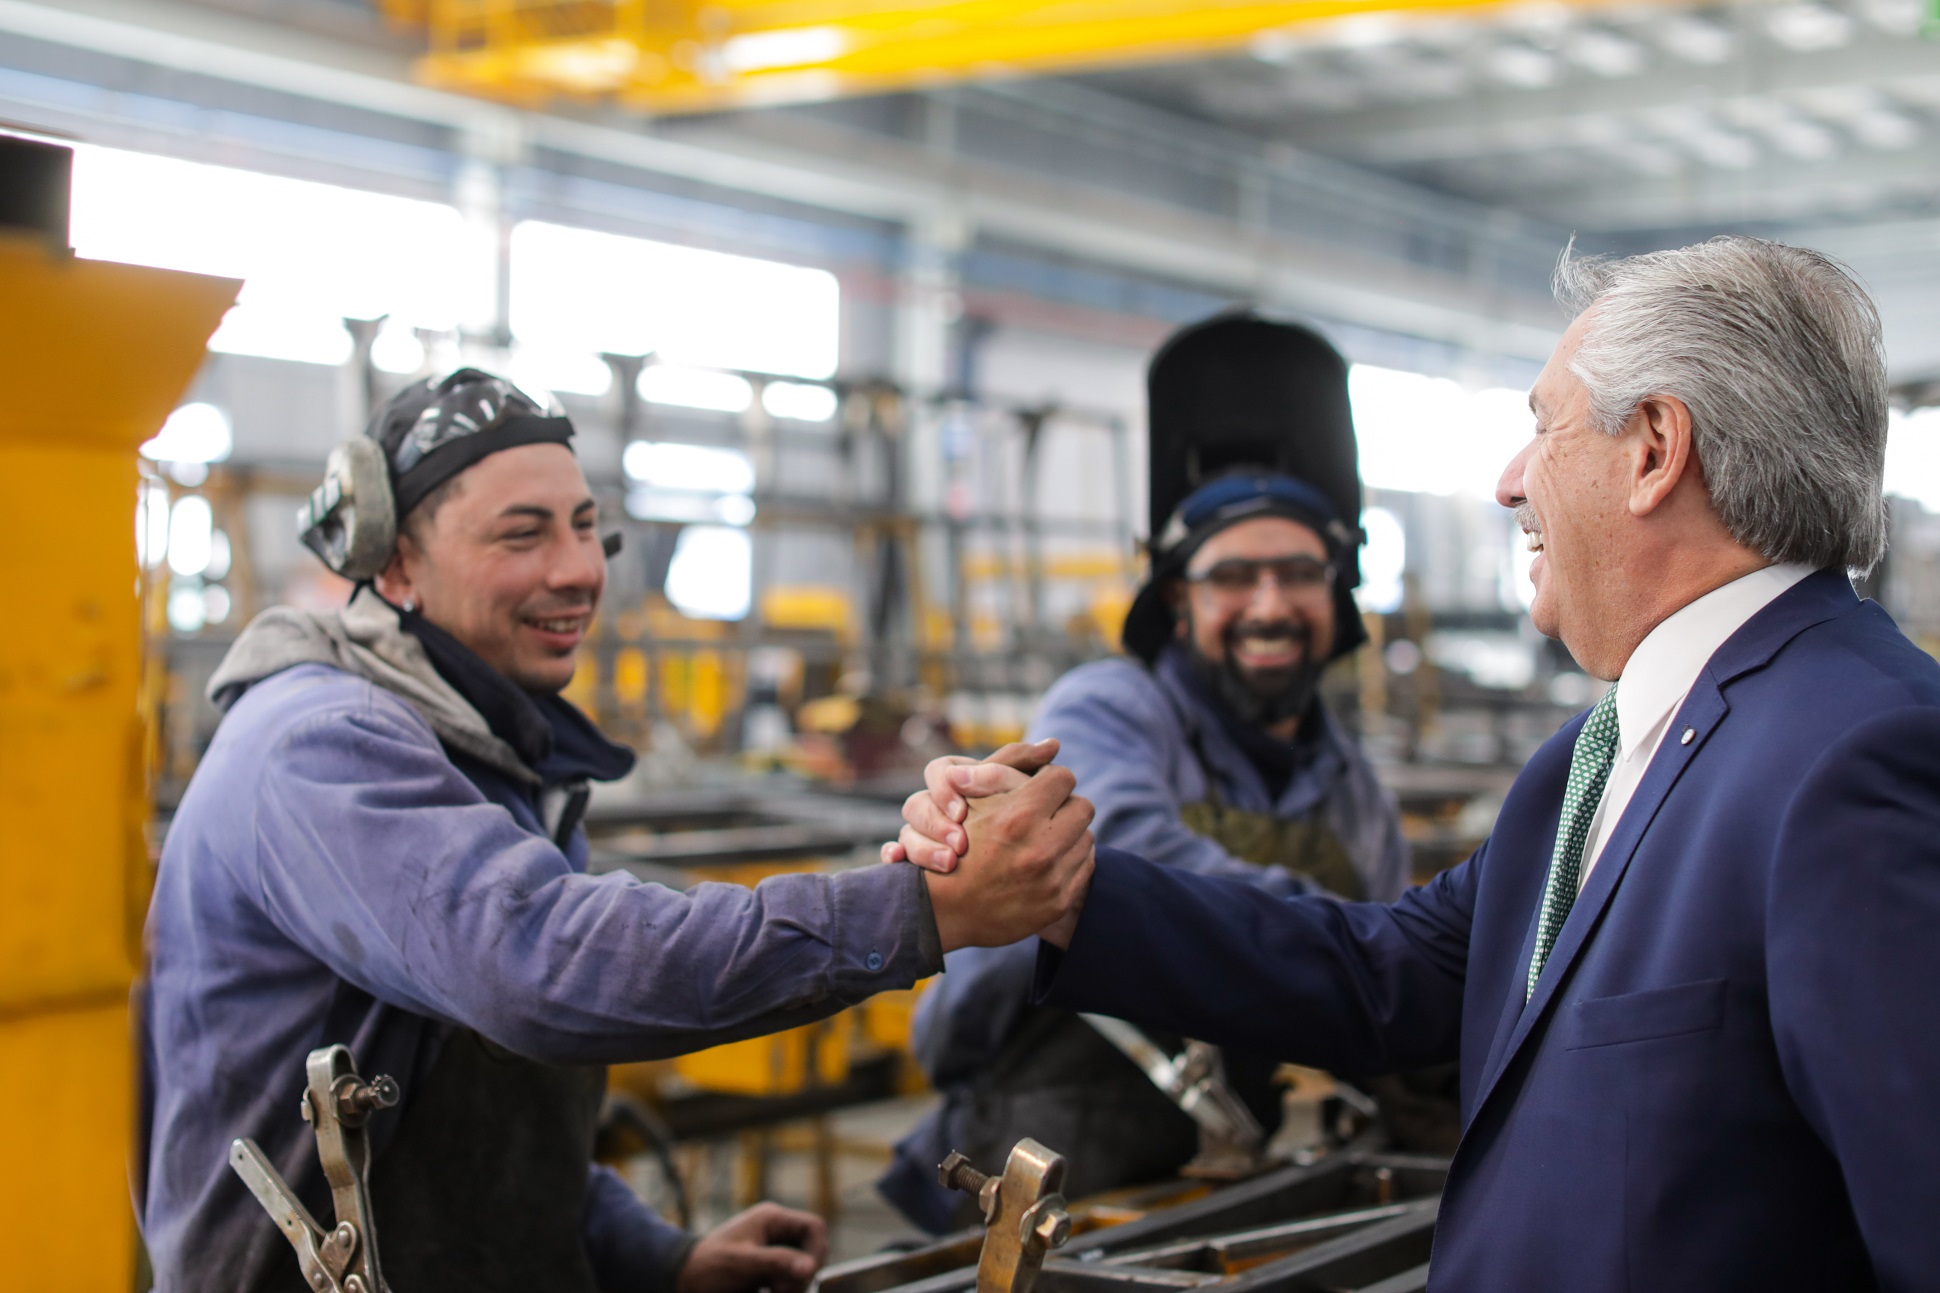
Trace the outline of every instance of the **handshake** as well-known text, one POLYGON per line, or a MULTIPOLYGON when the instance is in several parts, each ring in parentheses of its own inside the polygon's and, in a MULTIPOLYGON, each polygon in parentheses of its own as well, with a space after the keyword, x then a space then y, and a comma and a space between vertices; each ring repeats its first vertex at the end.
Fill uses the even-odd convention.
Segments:
POLYGON ((1089 829, 1095 811, 1088 801, 1073 794, 1077 780, 1067 769, 1050 765, 1059 748, 1055 740, 1003 746, 984 762, 954 756, 933 760, 925 769, 926 789, 911 796, 904 805, 905 825, 897 841, 882 845, 883 862, 922 867, 944 952, 971 946, 1004 946, 1035 934, 1061 948, 1068 945, 1092 875, 1095 844, 1089 829))

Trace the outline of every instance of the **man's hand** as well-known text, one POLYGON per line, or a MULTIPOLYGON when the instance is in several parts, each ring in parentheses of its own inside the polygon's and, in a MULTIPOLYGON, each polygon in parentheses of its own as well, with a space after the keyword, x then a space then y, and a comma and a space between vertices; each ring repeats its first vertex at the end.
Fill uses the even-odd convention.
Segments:
POLYGON ((698 1240, 676 1276, 674 1293, 755 1293, 763 1288, 778 1293, 803 1293, 827 1257, 826 1223, 818 1216, 765 1201, 735 1216, 698 1240))
POLYGON ((947 875, 930 872, 924 876, 944 952, 968 946, 1003 946, 1042 932, 1060 933, 1067 942, 1094 868, 1094 843, 1088 829, 1095 812, 1089 802, 1072 794, 1076 779, 1067 769, 1049 766, 1014 790, 971 801, 964 826, 969 846, 960 866, 947 875))
POLYGON ((903 809, 906 824, 898 839, 882 846, 883 862, 908 861, 941 875, 954 871, 970 843, 964 825, 970 809, 967 800, 992 796, 1018 789, 1054 758, 1060 746, 1054 738, 1033 743, 1011 743, 995 751, 988 760, 978 761, 962 756, 946 756, 931 761, 925 768, 925 789, 910 796, 903 809))

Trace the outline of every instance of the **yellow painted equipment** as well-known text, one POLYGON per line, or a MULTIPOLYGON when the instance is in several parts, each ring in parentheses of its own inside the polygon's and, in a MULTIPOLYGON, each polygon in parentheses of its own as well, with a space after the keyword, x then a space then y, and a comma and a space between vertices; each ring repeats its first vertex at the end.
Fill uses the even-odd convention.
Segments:
POLYGON ((149 888, 147 754, 139 577, 134 528, 138 445, 157 431, 203 359, 205 344, 241 286, 235 281, 76 259, 39 238, 0 237, 0 490, 8 538, 0 548, 0 578, 17 610, 0 642, 0 921, 0 1141, 8 1170, 0 1180, 0 1251, 6 1251, 10 1287, 40 1290, 125 1290, 133 1281, 136 1240, 127 1176, 133 1143, 136 1068, 128 1008, 149 888))
POLYGON ((612 97, 646 112, 672 114, 893 91, 989 77, 1055 73, 1212 55, 1242 49, 1257 37, 1298 25, 1365 14, 1474 10, 1495 7, 1484 0, 974 0, 467 0, 379 0, 394 20, 428 24, 431 49, 418 66, 420 78, 430 84, 527 105, 562 97, 612 97))
MULTIPOLYGON (((911 1019, 919 989, 884 993, 820 1022, 682 1055, 667 1061, 613 1068, 616 1086, 651 1095, 660 1073, 671 1072, 695 1088, 726 1094, 766 1097, 793 1095, 809 1088, 835 1086, 849 1077, 853 1062, 863 1055, 909 1051, 911 1019)), ((686 868, 691 881, 729 883, 752 887, 773 876, 825 868, 821 859, 774 862, 728 862, 686 868)), ((905 1066, 912 1084, 917 1080, 913 1066, 905 1066)))

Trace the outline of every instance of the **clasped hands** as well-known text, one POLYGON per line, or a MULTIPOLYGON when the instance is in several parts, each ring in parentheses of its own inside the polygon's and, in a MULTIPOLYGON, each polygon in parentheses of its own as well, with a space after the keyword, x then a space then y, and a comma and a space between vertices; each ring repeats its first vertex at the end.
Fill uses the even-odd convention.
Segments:
POLYGON ((1008 945, 1035 934, 1060 947, 1068 946, 1094 866, 1093 805, 1073 793, 1077 781, 1068 770, 1050 763, 1059 749, 1055 739, 1036 743, 1005 745, 984 762, 954 755, 934 760, 925 768, 925 788, 907 799, 903 811, 906 824, 897 840, 882 846, 883 862, 913 864, 923 869, 943 949, 1008 945))

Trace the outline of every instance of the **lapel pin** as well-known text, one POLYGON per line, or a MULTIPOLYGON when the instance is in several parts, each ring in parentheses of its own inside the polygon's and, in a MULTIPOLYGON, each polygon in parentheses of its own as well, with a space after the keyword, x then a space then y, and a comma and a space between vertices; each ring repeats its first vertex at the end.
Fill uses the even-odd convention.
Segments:
POLYGON ((1689 745, 1694 739, 1696 734, 1695 729, 1691 727, 1686 727, 1680 738, 1680 743, 1684 745, 1689 745))

